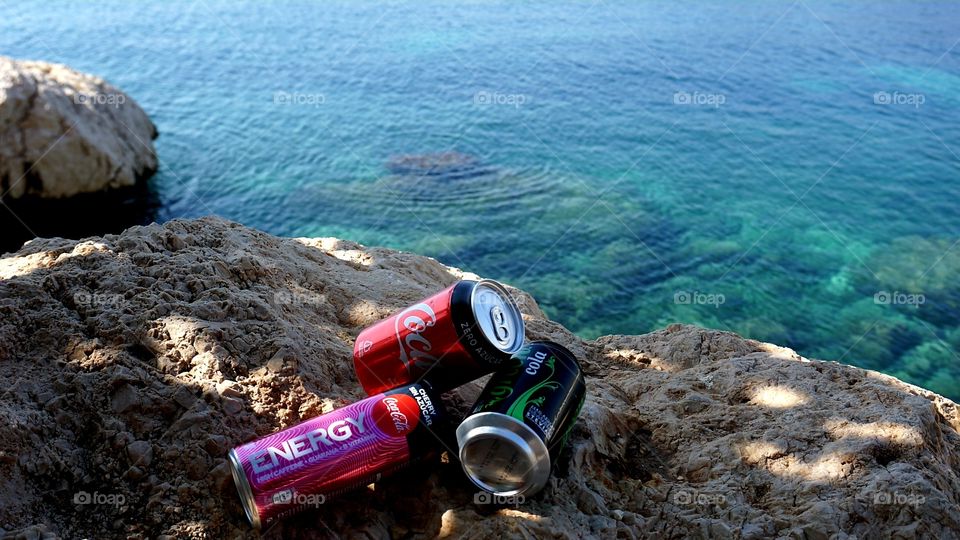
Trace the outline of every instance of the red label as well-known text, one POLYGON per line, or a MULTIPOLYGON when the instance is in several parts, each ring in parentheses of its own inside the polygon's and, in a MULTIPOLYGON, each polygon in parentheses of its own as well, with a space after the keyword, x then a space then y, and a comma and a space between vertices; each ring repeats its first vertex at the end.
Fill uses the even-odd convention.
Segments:
POLYGON ((409 373, 413 374, 427 369, 439 360, 434 349, 435 344, 431 342, 433 332, 427 331, 436 325, 438 318, 434 309, 428 302, 421 302, 403 310, 394 317, 394 332, 400 351, 400 357, 409 373))
POLYGON ((373 407, 373 420, 383 433, 393 436, 404 437, 414 430, 419 423, 420 409, 416 400, 412 396, 400 393, 384 396, 373 407))
POLYGON ((415 381, 435 368, 437 363, 443 363, 444 367, 461 366, 465 369, 476 371, 471 357, 461 344, 451 313, 452 286, 400 311, 362 331, 358 337, 354 347, 354 361, 357 375, 365 391, 372 395, 415 381))

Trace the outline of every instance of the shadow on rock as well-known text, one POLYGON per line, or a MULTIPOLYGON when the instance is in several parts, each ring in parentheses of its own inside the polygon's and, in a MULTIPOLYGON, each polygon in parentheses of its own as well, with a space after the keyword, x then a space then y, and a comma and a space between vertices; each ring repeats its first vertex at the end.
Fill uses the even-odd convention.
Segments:
POLYGON ((148 224, 154 221, 160 205, 158 197, 148 181, 142 181, 135 186, 115 189, 99 193, 79 194, 68 198, 56 199, 29 196, 0 202, 0 227, 4 232, 0 241, 0 253, 12 252, 20 248, 25 242, 34 238, 60 237, 78 239, 90 236, 118 233, 131 226, 148 224))

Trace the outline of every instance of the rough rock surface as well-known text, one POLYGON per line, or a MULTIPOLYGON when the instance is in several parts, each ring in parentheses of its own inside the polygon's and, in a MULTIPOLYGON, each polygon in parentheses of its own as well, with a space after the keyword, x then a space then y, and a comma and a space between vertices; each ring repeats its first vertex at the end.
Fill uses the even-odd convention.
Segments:
MULTIPOLYGON (((280 239, 216 218, 132 228, 123 234, 88 240, 36 240, 0 261, 0 528, 15 536, 109 537, 166 535, 213 538, 251 536, 224 460, 228 448, 362 397, 351 364, 352 340, 364 326, 460 278, 463 274, 424 257, 332 239, 280 239)), ((284 522, 269 532, 268 537, 571 537, 907 538, 960 536, 960 416, 954 402, 880 374, 836 363, 805 360, 790 350, 725 333, 678 324, 648 335, 581 340, 546 318, 530 297, 518 291, 531 338, 550 338, 568 345, 581 359, 588 377, 588 399, 558 469, 544 492, 519 505, 503 507, 474 504, 474 490, 449 455, 435 466, 419 467, 284 522)), ((446 396, 462 412, 480 388, 475 382, 446 396)))
POLYGON ((18 61, 0 55, 0 198, 16 199, 26 195, 54 198, 133 185, 140 179, 150 176, 158 167, 153 141, 157 134, 155 126, 140 107, 128 96, 102 79, 75 71, 63 65, 28 61, 18 61))

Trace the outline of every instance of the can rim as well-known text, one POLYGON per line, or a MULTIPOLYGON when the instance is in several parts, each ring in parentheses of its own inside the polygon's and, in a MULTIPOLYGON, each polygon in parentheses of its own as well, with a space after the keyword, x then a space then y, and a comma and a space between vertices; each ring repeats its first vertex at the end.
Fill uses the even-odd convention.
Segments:
POLYGON ((471 311, 476 322, 476 299, 477 291, 482 287, 486 287, 499 294, 504 303, 510 308, 511 314, 516 326, 516 335, 514 338, 512 346, 506 349, 501 349, 487 334, 481 325, 479 332, 490 345, 506 354, 512 355, 521 349, 525 342, 525 325, 519 307, 504 285, 494 280, 488 279, 479 279, 471 290, 469 302, 471 311))
POLYGON ((507 496, 533 494, 541 490, 547 483, 551 468, 551 458, 546 444, 529 426, 513 417, 498 412, 485 412, 470 416, 460 424, 456 432, 459 449, 459 457, 463 471, 477 487, 499 496, 507 496), (465 459, 466 449, 469 445, 485 439, 497 439, 514 447, 529 460, 530 468, 524 475, 524 484, 513 490, 501 490, 482 481, 474 469, 465 459))
POLYGON ((228 455, 228 458, 231 465, 231 472, 247 518, 255 529, 261 529, 261 522, 249 481, 236 453, 236 449, 231 449, 228 455))

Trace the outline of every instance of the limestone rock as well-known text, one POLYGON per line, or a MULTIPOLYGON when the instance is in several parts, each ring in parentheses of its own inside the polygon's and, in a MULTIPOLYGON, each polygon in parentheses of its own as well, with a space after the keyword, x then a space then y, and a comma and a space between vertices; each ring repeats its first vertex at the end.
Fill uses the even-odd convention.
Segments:
POLYGON ((0 55, 0 198, 15 199, 25 196, 56 198, 133 185, 140 179, 150 176, 157 168, 158 163, 153 142, 157 135, 156 128, 144 112, 130 97, 100 78, 75 71, 63 65, 29 61, 17 61, 0 55))
MULTIPOLYGON (((0 526, 14 536, 109 537, 256 537, 246 523, 224 459, 228 448, 361 398, 351 362, 352 342, 362 327, 467 275, 424 257, 332 239, 280 239, 216 218, 132 228, 123 234, 85 240, 39 239, 0 260, 0 526)), ((530 296, 516 290, 532 339, 549 338, 565 344, 581 358, 588 380, 588 400, 548 488, 533 498, 500 508, 478 503, 453 454, 432 465, 412 469, 278 524, 280 534, 292 537, 445 537, 800 538, 959 537, 960 533, 960 415, 954 402, 885 375, 835 363, 808 360, 787 349, 697 327, 675 325, 650 334, 581 340, 544 316, 530 296)), ((480 388, 473 382, 445 396, 454 409, 462 414, 480 388)))

